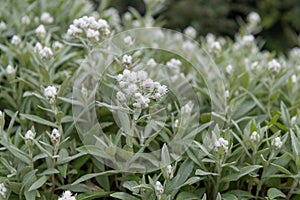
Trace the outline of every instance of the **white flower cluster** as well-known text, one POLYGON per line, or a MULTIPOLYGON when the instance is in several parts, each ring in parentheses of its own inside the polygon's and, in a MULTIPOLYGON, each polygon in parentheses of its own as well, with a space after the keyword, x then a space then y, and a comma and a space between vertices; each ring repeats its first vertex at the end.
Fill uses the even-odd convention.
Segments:
POLYGON ((53 23, 54 19, 48 12, 43 12, 40 17, 41 22, 46 23, 44 24, 49 24, 53 23))
POLYGON ((246 35, 241 38, 240 44, 243 46, 248 46, 254 43, 255 39, 255 37, 253 35, 249 34, 250 35, 246 35))
POLYGON ((173 177, 173 169, 172 165, 168 165, 166 168, 166 172, 167 172, 169 178, 172 179, 173 177))
POLYGON ((12 65, 8 65, 6 69, 6 72, 8 75, 16 73, 15 72, 15 70, 13 66, 12 65))
POLYGON ((184 30, 184 34, 185 34, 190 37, 194 39, 196 37, 197 33, 197 31, 195 30, 196 29, 191 26, 189 26, 184 30))
POLYGON ((218 53, 221 51, 221 45, 219 41, 218 40, 217 42, 215 37, 212 33, 208 33, 206 37, 207 45, 209 52, 218 53))
POLYGON ((146 65, 152 68, 156 67, 157 65, 156 60, 155 62, 154 58, 150 58, 147 62, 146 65))
POLYGON ((254 12, 250 12, 248 16, 247 17, 248 22, 251 24, 255 24, 256 25, 260 23, 261 21, 260 15, 258 13, 254 12))
POLYGON ((122 64, 128 67, 128 66, 132 64, 132 56, 128 55, 125 54, 122 58, 122 64))
POLYGON ((7 28, 7 26, 5 22, 1 21, 0 22, 0 31, 6 30, 7 28))
POLYGON ((224 152, 227 152, 228 150, 228 146, 229 142, 222 137, 221 137, 215 142, 215 146, 217 151, 221 148, 223 148, 224 152))
POLYGON ((28 130, 25 134, 25 140, 33 140, 35 136, 35 132, 31 131, 33 130, 28 130))
POLYGON ((44 48, 39 42, 37 42, 34 48, 34 52, 38 54, 42 59, 49 59, 53 56, 53 52, 52 52, 51 48, 45 46, 44 48))
POLYGON ((134 43, 134 39, 129 35, 125 37, 124 37, 123 41, 125 45, 130 46, 132 46, 134 43))
POLYGON ((55 98, 55 97, 57 94, 57 90, 55 86, 48 86, 48 87, 44 89, 44 96, 51 102, 53 102, 55 98))
POLYGON ((62 49, 64 45, 58 41, 55 41, 52 45, 53 50, 57 50, 62 49))
POLYGON ((6 188, 4 184, 5 183, 0 183, 0 196, 1 194, 4 198, 6 195, 7 189, 6 188))
POLYGON ((171 69, 174 73, 179 74, 180 72, 180 68, 182 64, 182 62, 180 60, 173 58, 167 62, 166 65, 169 69, 171 69))
POLYGON ((159 200, 161 197, 161 196, 164 192, 164 188, 162 184, 158 181, 156 181, 155 184, 155 191, 158 198, 159 200))
POLYGON ((99 37, 101 33, 105 37, 110 34, 110 29, 108 24, 107 21, 102 19, 96 20, 95 17, 91 16, 90 17, 84 16, 84 17, 77 19, 75 19, 71 25, 70 25, 68 30, 67 33, 69 36, 78 37, 82 37, 84 32, 87 39, 91 42, 95 42, 99 41, 99 37))
POLYGON ((62 196, 63 197, 59 197, 58 200, 76 200, 76 197, 71 195, 73 194, 69 191, 65 191, 62 196))
POLYGON ((260 135, 255 131, 253 132, 252 133, 250 137, 250 141, 255 142, 260 140, 260 135))
POLYGON ((154 82, 150 77, 149 79, 147 72, 142 70, 136 72, 125 69, 122 74, 117 75, 117 80, 121 89, 122 90, 118 91, 116 96, 119 102, 124 102, 132 99, 134 100, 133 107, 138 108, 146 108, 149 106, 150 100, 151 99, 159 100, 162 96, 166 94, 168 90, 167 86, 163 85, 162 85, 158 82, 154 82))
POLYGON ((275 140, 272 141, 272 145, 276 148, 280 148, 282 146, 282 142, 280 138, 281 137, 277 137, 273 139, 275 140))
POLYGON ((47 33, 45 28, 44 25, 40 24, 42 25, 40 25, 36 28, 35 33, 36 33, 38 37, 42 39, 46 37, 46 33, 47 33))
POLYGON ((281 64, 275 59, 272 59, 272 60, 268 62, 268 68, 271 72, 276 73, 278 73, 279 72, 281 68, 281 64))
POLYGON ((16 46, 20 44, 21 42, 21 40, 19 36, 15 35, 14 35, 11 40, 11 44, 16 46))
POLYGON ((30 20, 29 16, 25 15, 21 18, 21 23, 24 25, 29 25, 30 24, 30 20))
POLYGON ((51 134, 50 137, 53 142, 57 142, 61 136, 61 135, 57 129, 53 129, 51 134))

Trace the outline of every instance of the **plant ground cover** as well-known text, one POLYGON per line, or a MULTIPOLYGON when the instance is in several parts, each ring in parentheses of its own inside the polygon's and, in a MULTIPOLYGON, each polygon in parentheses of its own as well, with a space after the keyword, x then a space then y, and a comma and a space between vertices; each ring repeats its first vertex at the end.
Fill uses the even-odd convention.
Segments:
POLYGON ((96 12, 88 1, 1 1, 0 13, 0 199, 51 199, 67 200, 100 199, 148 200, 156 199, 296 199, 300 197, 299 183, 300 171, 300 48, 294 48, 287 57, 261 50, 263 39, 254 37, 260 30, 260 15, 251 12, 234 41, 213 35, 199 36, 193 27, 187 27, 183 33, 160 28, 162 22, 152 18, 163 6, 161 1, 145 1, 147 13, 143 16, 133 9, 121 16, 113 8, 106 8, 104 0, 96 12))

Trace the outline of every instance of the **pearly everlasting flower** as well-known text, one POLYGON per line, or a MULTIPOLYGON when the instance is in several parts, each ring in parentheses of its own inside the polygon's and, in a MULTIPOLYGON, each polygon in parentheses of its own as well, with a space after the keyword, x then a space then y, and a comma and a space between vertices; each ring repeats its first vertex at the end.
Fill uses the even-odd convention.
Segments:
POLYGON ((157 67, 157 65, 156 61, 152 58, 150 58, 147 62, 147 66, 148 66, 152 68, 154 68, 156 65, 157 67))
POLYGON ((300 48, 298 47, 293 47, 295 48, 291 49, 290 54, 291 57, 300 57, 300 48))
POLYGON ((282 142, 280 138, 281 137, 275 137, 277 138, 273 139, 272 144, 275 148, 280 148, 282 146, 282 142))
POLYGON ((61 135, 57 129, 53 129, 51 134, 50 137, 52 141, 56 142, 60 139, 61 135))
POLYGON ((271 72, 276 73, 278 73, 281 67, 281 64, 275 59, 274 59, 268 62, 268 68, 271 72))
POLYGON ((86 32, 86 34, 87 38, 91 40, 92 41, 96 42, 99 41, 99 36, 100 34, 98 30, 88 29, 86 32))
POLYGON ((132 19, 132 14, 129 12, 125 12, 123 16, 125 20, 129 21, 130 20, 132 19))
POLYGON ((20 44, 21 42, 21 40, 19 36, 15 35, 14 35, 11 40, 11 44, 16 46, 20 44))
POLYGON ((6 188, 4 184, 5 183, 0 183, 0 195, 3 195, 1 196, 5 198, 6 196, 7 189, 6 188))
POLYGON ((184 105, 181 109, 181 113, 184 115, 186 114, 190 114, 192 111, 193 107, 193 103, 190 101, 188 103, 184 105))
POLYGON ((189 26, 184 30, 184 34, 185 34, 190 37, 194 39, 196 37, 197 33, 197 31, 195 30, 196 29, 191 26, 189 26))
POLYGON ((41 22, 46 23, 44 24, 49 24, 53 23, 54 19, 53 18, 48 12, 44 12, 44 14, 43 12, 40 18, 41 22))
POLYGON ((122 61, 123 65, 127 66, 131 65, 132 61, 132 57, 128 55, 125 54, 122 59, 122 61))
POLYGON ((46 30, 44 26, 45 25, 40 24, 42 25, 40 25, 36 28, 35 33, 36 33, 38 37, 43 38, 47 37, 46 36, 46 30))
POLYGON ((76 197, 71 195, 73 194, 69 191, 65 191, 62 196, 63 197, 59 197, 58 200, 76 200, 76 197))
POLYGON ((120 91, 118 91, 116 95, 117 99, 119 102, 123 102, 126 101, 126 97, 124 93, 120 91))
POLYGON ((29 130, 25 133, 25 140, 33 140, 35 136, 35 133, 33 131, 29 130))
POLYGON ((241 44, 245 46, 250 46, 248 45, 254 44, 252 43, 256 40, 255 39, 253 35, 247 35, 243 36, 240 42, 241 44))
POLYGON ((7 28, 7 26, 5 22, 1 21, 0 22, 0 31, 6 30, 7 28))
POLYGON ((225 97, 228 98, 230 97, 230 93, 229 90, 226 90, 225 93, 225 97))
POLYGON ((168 165, 166 168, 167 173, 169 178, 172 179, 173 177, 173 169, 172 165, 168 165))
POLYGON ((215 146, 217 151, 222 148, 224 151, 225 152, 229 151, 228 150, 228 146, 229 142, 222 137, 221 137, 215 142, 215 146))
POLYGON ((182 49, 186 51, 192 51, 195 47, 195 45, 190 41, 184 41, 182 45, 182 49))
POLYGON ((59 50, 59 49, 63 48, 64 45, 58 41, 56 41, 52 44, 52 48, 55 50, 59 50))
POLYGON ((179 122, 179 120, 177 118, 174 122, 174 127, 177 128, 178 128, 179 122))
POLYGON ((48 86, 48 87, 44 89, 44 95, 47 99, 51 101, 52 100, 54 100, 57 94, 57 90, 55 86, 48 86))
POLYGON ((161 197, 161 196, 164 192, 164 188, 160 182, 158 181, 156 181, 155 184, 155 191, 158 198, 159 200, 161 197))
POLYGON ((166 65, 169 69, 171 69, 174 73, 179 74, 180 72, 180 68, 182 64, 180 60, 172 58, 172 59, 167 62, 166 65))
POLYGON ((250 141, 255 142, 260 140, 260 135, 255 131, 253 132, 252 133, 250 137, 250 141))
POLYGON ((21 18, 21 23, 24 25, 29 25, 30 24, 30 20, 29 16, 25 15, 21 18))
POLYGON ((6 69, 6 72, 8 75, 13 74, 15 73, 15 69, 12 67, 14 66, 8 65, 6 69))
POLYGON ((260 23, 261 21, 260 15, 258 13, 254 12, 250 12, 247 17, 248 22, 251 24, 256 25, 260 23))
POLYGON ((83 33, 82 29, 78 28, 72 24, 69 26, 69 28, 67 32, 68 35, 71 36, 77 37, 81 35, 83 33))
POLYGON ((296 75, 292 75, 292 78, 291 76, 292 83, 296 83, 297 81, 297 76, 296 75))
POLYGON ((296 125, 297 121, 297 117, 295 116, 294 115, 291 119, 291 125, 296 125))
POLYGON ((130 36, 126 36, 123 40, 123 42, 126 44, 124 45, 131 46, 134 44, 134 41, 132 37, 130 36))
POLYGON ((228 65, 227 64, 226 69, 227 74, 231 75, 233 70, 233 69, 232 65, 228 65))
POLYGON ((39 51, 39 54, 41 58, 46 59, 50 59, 48 58, 52 57, 53 53, 51 49, 49 47, 45 47, 39 51))

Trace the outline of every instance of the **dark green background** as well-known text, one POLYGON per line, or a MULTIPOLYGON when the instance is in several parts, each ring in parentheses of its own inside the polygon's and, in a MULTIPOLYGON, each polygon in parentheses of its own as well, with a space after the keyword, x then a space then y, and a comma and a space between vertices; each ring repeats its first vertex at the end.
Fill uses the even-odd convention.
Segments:
MULTIPOLYGON (((245 20, 248 13, 254 11, 260 14, 262 21, 263 30, 259 35, 266 41, 264 48, 277 51, 278 52, 284 52, 298 44, 297 35, 300 31, 300 0, 218 0, 168 0, 164 3, 166 4, 165 9, 160 12, 158 16, 164 19, 165 27, 178 30, 182 30, 190 24, 196 28, 200 35, 205 35, 210 32, 217 35, 228 36, 232 38, 239 28, 239 19, 245 20)), ((129 6, 134 7, 143 14, 145 11, 145 7, 142 0, 115 0, 110 1, 110 5, 118 9, 122 13, 128 10, 129 6)))

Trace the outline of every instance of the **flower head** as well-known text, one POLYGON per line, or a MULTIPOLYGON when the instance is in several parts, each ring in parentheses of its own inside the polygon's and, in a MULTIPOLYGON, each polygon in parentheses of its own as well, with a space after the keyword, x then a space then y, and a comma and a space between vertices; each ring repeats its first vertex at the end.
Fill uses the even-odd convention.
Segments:
POLYGON ((125 55, 127 54, 123 55, 122 61, 123 65, 127 66, 131 65, 132 61, 132 57, 129 55, 125 55))
POLYGON ((50 137, 52 141, 56 142, 60 139, 61 135, 57 129, 53 129, 51 134, 50 137))
POLYGON ((24 25, 29 25, 30 24, 30 20, 29 16, 25 15, 21 18, 21 23, 24 25))
POLYGON ((172 165, 168 165, 166 168, 167 173, 170 179, 174 178, 173 177, 173 169, 172 165))
POLYGON ((228 144, 229 144, 228 140, 226 140, 222 137, 220 137, 215 143, 216 150, 218 151, 219 149, 223 149, 225 153, 226 152, 228 151, 228 144))
POLYGON ((48 87, 44 89, 44 95, 48 100, 52 101, 54 100, 56 95, 57 95, 57 90, 55 86, 48 86, 48 87))
POLYGON ((278 73, 281 67, 281 65, 276 59, 272 59, 272 60, 268 62, 268 67, 270 71, 274 73, 278 73))
POLYGON ((0 183, 0 196, 1 194, 4 198, 6 195, 7 189, 6 188, 4 184, 5 183, 0 183))
POLYGON ((273 139, 272 144, 275 148, 280 148, 282 146, 282 142, 280 138, 281 137, 277 137, 273 139))
POLYGON ((62 196, 63 197, 59 197, 58 200, 76 200, 76 197, 71 195, 73 194, 71 192, 67 190, 67 191, 64 192, 62 196))
POLYGON ((47 12, 43 12, 40 18, 40 20, 44 23, 49 24, 53 23, 54 20, 52 16, 47 12))
POLYGON ((15 70, 12 65, 8 65, 6 69, 6 72, 8 75, 16 73, 15 72, 15 70))
POLYGON ((14 35, 11 40, 11 44, 16 46, 20 44, 21 42, 21 40, 19 36, 15 35, 14 35))
POLYGON ((190 37, 194 39, 196 37, 197 33, 197 31, 195 30, 196 29, 191 26, 189 26, 184 30, 184 34, 185 34, 190 37))
POLYGON ((254 12, 250 12, 248 16, 247 17, 248 22, 251 24, 256 25, 260 23, 261 21, 260 15, 258 13, 254 12))
POLYGON ((160 200, 161 195, 164 193, 164 188, 162 184, 158 181, 156 181, 155 184, 155 189, 156 193, 160 200))
POLYGON ((156 61, 152 58, 150 58, 147 62, 147 66, 148 66, 152 68, 154 68, 156 65, 157 67, 157 65, 156 61))
POLYGON ((250 137, 250 141, 251 141, 255 142, 260 140, 260 135, 255 131, 253 132, 252 133, 250 137))
POLYGON ((0 22, 0 31, 6 30, 7 28, 7 26, 5 22, 1 21, 0 22))
POLYGON ((33 130, 28 130, 25 134, 25 139, 28 140, 33 140, 35 136, 35 132, 31 131, 33 130))
POLYGON ((40 25, 36 28, 35 33, 36 33, 38 37, 43 38, 47 37, 46 36, 46 30, 44 26, 45 25, 40 24, 42 25, 40 25))

